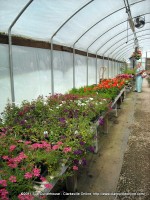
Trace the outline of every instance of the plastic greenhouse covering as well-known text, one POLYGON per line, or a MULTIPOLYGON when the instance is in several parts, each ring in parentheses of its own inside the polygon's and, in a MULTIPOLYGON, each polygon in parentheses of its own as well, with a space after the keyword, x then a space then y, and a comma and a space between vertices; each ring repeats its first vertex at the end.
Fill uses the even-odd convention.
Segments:
MULTIPOLYGON (((134 50, 134 35, 128 23, 128 17, 124 0, 47 0, 0 0, 0 33, 8 35, 11 27, 11 35, 34 40, 47 42, 51 44, 61 45, 86 52, 87 56, 76 54, 73 58, 73 53, 69 52, 40 48, 17 45, 11 45, 12 53, 12 65, 10 69, 9 45, 5 43, 0 43, 0 111, 2 111, 8 100, 13 101, 18 105, 23 99, 31 100, 41 95, 49 95, 49 93, 64 93, 73 87, 78 87, 97 83, 101 74, 101 67, 106 66, 104 77, 113 77, 118 74, 123 60, 128 60, 134 50), (93 53, 95 57, 88 57, 88 53, 93 53), (14 91, 14 97, 12 100, 12 82, 14 91), (21 13, 22 9, 29 4, 23 12, 21 13), (102 56, 96 60, 97 55, 102 56)), ((143 50, 143 56, 149 50, 150 28, 150 0, 129 0, 129 4, 133 19, 138 16, 145 16, 145 26, 140 29, 136 29, 136 34, 140 46, 143 50)))

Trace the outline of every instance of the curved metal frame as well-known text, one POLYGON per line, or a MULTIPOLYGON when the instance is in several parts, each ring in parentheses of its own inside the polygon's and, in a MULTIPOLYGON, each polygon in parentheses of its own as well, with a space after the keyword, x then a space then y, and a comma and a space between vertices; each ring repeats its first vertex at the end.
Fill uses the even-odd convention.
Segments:
MULTIPOLYGON (((125 55, 129 53, 130 49, 129 49, 126 51, 121 53, 123 54, 119 55, 121 56, 117 58, 120 59, 120 58, 126 56, 124 55, 128 56, 127 55, 125 55), (127 52, 128 52, 128 53, 127 53, 127 52)), ((142 42, 142 44, 143 44, 143 43, 142 42)), ((126 57, 126 59, 127 59, 127 58, 126 57)))
MULTIPOLYGON (((118 46, 115 50, 121 47, 122 47, 122 48, 117 51, 117 52, 121 52, 119 51, 122 50, 124 47, 121 46, 126 44, 123 44, 125 43, 121 44, 119 47, 118 46)), ((150 34, 143 34, 145 35, 138 36, 138 38, 148 35, 150 35, 150 34)), ((129 41, 129 42, 133 40, 132 39, 130 40, 129 41)), ((112 55, 114 52, 113 50, 112 55)), ((128 45, 129 45, 129 44, 128 43, 128 45)))
MULTIPOLYGON (((109 17, 115 13, 127 7, 123 7, 111 13, 100 20, 94 24, 83 33, 73 44, 73 68, 75 68, 74 64, 75 65, 74 61, 75 59, 75 45, 85 34, 99 23, 108 17, 109 17)), ((131 5, 136 5, 134 4, 140 3, 146 0, 140 0, 140 1, 132 3, 131 5)), ((88 70, 88 50, 87 52, 87 72, 88 70)), ((88 84, 88 76, 87 78, 87 86, 88 84)), ((97 55, 96 58, 97 60, 97 55)), ((97 61, 96 62, 97 64, 97 61)))
MULTIPOLYGON (((104 53, 104 55, 113 47, 118 43, 127 37, 124 37, 122 38, 116 42, 112 44, 109 48, 110 49, 107 49, 104 53)), ((114 50, 112 50, 114 51, 109 54, 115 53, 114 52, 117 48, 114 50)), ((128 42, 132 40, 134 40, 132 39, 130 40, 128 40, 128 42)), ((120 45, 126 44, 124 43, 120 45)), ((132 35, 131 33, 130 36, 132 35)), ((140 37, 142 36, 137 36, 140 37)))
MULTIPOLYGON (((87 49, 88 49, 99 39, 104 35, 113 29, 122 24, 128 21, 126 20, 112 27, 99 36, 89 45, 87 49)), ((140 15, 141 16, 145 15, 150 14, 150 13, 147 13, 140 15)))
MULTIPOLYGON (((125 51, 124 53, 126 53, 125 51)), ((148 39, 148 38, 147 37, 147 39, 148 39)), ((142 42, 142 44, 143 44, 143 43, 142 42)), ((149 44, 150 44, 150 43, 149 42, 149 44)), ((119 59, 119 58, 118 57, 118 59, 119 59)))
MULTIPOLYGON (((127 30, 127 29, 124 29, 124 30, 118 33, 104 43, 98 50, 98 51, 110 41, 119 35, 127 30)), ((144 29, 144 30, 136 32, 137 33, 148 30, 150 30, 150 29, 144 29)), ((132 35, 131 33, 129 36, 128 34, 128 37, 132 35)), ((147 24, 150 23, 150 22, 147 22, 147 24)), ((125 37, 121 39, 127 38, 125 37)), ((128 30, 129 30, 130 29, 128 29, 128 30)))
MULTIPOLYGON (((14 104, 15 100, 14 88, 13 71, 12 52, 12 47, 11 30, 12 28, 16 22, 22 14, 33 1, 34 0, 30 0, 24 7, 17 16, 10 26, 8 30, 9 40, 9 65, 10 73, 11 89, 11 93, 12 101, 14 104)), ((51 46, 51 79, 52 95, 54 92, 54 83, 53 66, 53 39, 54 37, 65 24, 74 16, 81 10, 89 4, 95 0, 91 0, 83 6, 81 7, 72 15, 57 29, 53 35, 50 40, 51 46)), ((75 48, 74 48, 76 43, 90 30, 99 23, 108 17, 109 17, 115 13, 125 8, 126 7, 123 7, 113 12, 106 16, 102 19, 97 22, 89 28, 74 42, 73 47, 73 85, 75 88, 75 48)), ((87 52, 87 85, 88 83, 88 50, 87 52)), ((142 2, 146 0, 140 0, 140 1, 132 3, 131 6, 142 2)), ((106 32, 99 36, 99 38, 106 33, 106 32)), ((97 72, 96 74, 96 82, 97 80, 97 72)), ((98 38, 92 43, 93 44, 98 38)), ((107 32, 112 29, 112 28, 107 31, 107 32)), ((97 59, 97 54, 96 56, 96 61, 97 59)), ((125 22, 122 22, 119 24, 123 23, 125 22)), ((113 28, 117 26, 117 25, 113 27, 113 28)), ((104 55, 103 58, 104 60, 104 55)), ((97 61, 96 62, 97 64, 97 61)), ((97 68, 96 69, 97 71, 97 68)))
MULTIPOLYGON (((123 51, 125 50, 126 51, 127 50, 129 50, 127 49, 132 47, 129 47, 131 46, 135 43, 133 42, 129 44, 129 46, 127 46, 129 48, 126 49, 126 47, 125 47, 124 46, 123 51)), ((150 39, 150 38, 145 38, 138 40, 141 41, 145 40, 150 39)), ((117 56, 121 55, 120 54, 120 53, 125 53, 123 52, 122 51, 120 52, 119 53, 119 54, 117 54, 116 58, 118 57, 118 59, 120 58, 117 56)), ((149 33, 149 35, 150 35, 150 34, 149 33)))
POLYGON ((33 1, 34 0, 30 0, 22 9, 16 17, 11 24, 8 29, 8 33, 9 45, 9 63, 10 79, 11 94, 12 104, 16 105, 15 104, 15 98, 14 83, 13 68, 12 53, 12 44, 11 31, 13 27, 17 21, 23 13, 33 1))
MULTIPOLYGON (((123 52, 122 53, 120 56, 120 57, 117 58, 120 59, 126 55, 127 54, 128 54, 130 50, 129 48, 127 51, 123 52), (127 53, 127 52, 128 52, 128 53, 127 53)), ((147 39, 148 39, 148 38, 147 37, 147 39)), ((149 39, 150 39, 150 38, 149 37, 149 39)))
MULTIPOLYGON (((94 1, 95 0, 93 0, 89 1, 89 2, 85 4, 81 7, 74 13, 68 18, 67 19, 55 32, 52 36, 50 40, 51 50, 51 90, 53 96, 54 93, 54 79, 53 64, 53 39, 55 35, 59 32, 59 29, 60 31, 62 27, 71 19, 79 12, 88 5, 94 1)), ((75 85, 75 70, 73 67, 73 88, 75 85)))

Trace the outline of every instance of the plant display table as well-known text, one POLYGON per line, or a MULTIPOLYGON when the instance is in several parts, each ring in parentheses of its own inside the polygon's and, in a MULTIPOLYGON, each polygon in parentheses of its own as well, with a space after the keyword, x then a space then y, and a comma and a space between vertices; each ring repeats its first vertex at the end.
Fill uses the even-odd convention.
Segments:
POLYGON ((97 153, 99 148, 98 145, 98 127, 100 126, 106 134, 108 131, 108 119, 109 113, 114 107, 116 112, 116 116, 118 115, 117 110, 120 106, 125 96, 125 79, 115 78, 106 80, 97 85, 94 85, 77 89, 74 89, 67 94, 64 95, 58 94, 45 98, 41 96, 32 102, 24 101, 18 106, 8 104, 4 110, 0 124, 0 142, 1 162, 0 167, 1 173, 0 188, 0 198, 14 200, 18 199, 22 200, 24 195, 31 200, 36 196, 43 199, 45 197, 39 193, 49 193, 60 179, 65 179, 66 183, 67 189, 73 192, 77 190, 77 178, 76 173, 81 165, 86 165, 86 156, 90 153, 97 153))

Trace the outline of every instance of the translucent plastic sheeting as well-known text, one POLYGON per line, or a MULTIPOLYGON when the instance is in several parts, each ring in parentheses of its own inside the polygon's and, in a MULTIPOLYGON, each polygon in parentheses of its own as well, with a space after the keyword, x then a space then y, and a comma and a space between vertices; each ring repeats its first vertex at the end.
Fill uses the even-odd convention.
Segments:
MULTIPOLYGON (((91 46, 89 50, 90 52, 95 53, 98 48, 102 45, 109 39, 121 31, 125 30, 126 26, 127 15, 125 7, 123 0, 107 0, 105 1, 95 0, 89 4, 79 12, 64 25, 57 34, 54 38, 54 43, 61 44, 67 46, 71 46, 80 38, 76 45, 76 48, 81 49, 85 51, 92 42, 107 31, 109 32, 104 35, 91 46), (112 31, 108 31, 112 27, 116 26, 112 31), (92 30, 90 28, 93 26, 92 30), (120 23, 125 22, 122 24, 120 23), (121 24, 118 26, 116 25, 121 24), (85 35, 82 37, 80 36, 85 35)), ((91 0, 41 0, 34 0, 21 16, 12 29, 12 34, 19 35, 39 40, 50 41, 51 37, 62 24, 74 13, 80 8, 91 0)), ((11 1, 7 0, 0 0, 0 31, 8 33, 8 28, 19 12, 25 5, 29 1, 25 0, 15 0, 11 1)), ((132 16, 135 17, 140 15, 146 13, 150 12, 150 0, 141 1, 139 0, 128 0, 131 8, 132 16), (133 5, 133 3, 137 3, 133 5)), ((100 56, 112 45, 114 40, 113 40, 108 43, 99 52, 100 56)), ((150 21, 150 15, 146 15, 146 21, 150 21)), ((131 30, 128 31, 131 33, 131 30)))
POLYGON ((1 45, 0 43, 0 53, 1 51, 0 56, 0 111, 1 113, 8 102, 8 98, 10 101, 11 97, 10 80, 9 75, 9 71, 8 54, 8 46, 6 45, 1 45))
POLYGON ((50 53, 48 50, 42 49, 31 48, 27 47, 13 46, 12 50, 13 56, 13 62, 14 82, 14 86, 16 103, 20 103, 23 100, 29 100, 29 101, 36 98, 40 95, 44 95, 42 96, 48 95, 51 91, 51 81, 50 60, 50 53))
MULTIPOLYGON (((61 29, 55 38, 55 41, 61 43, 62 43, 62 41, 66 44, 72 45, 85 31, 100 20, 105 17, 109 14, 122 7, 124 7, 124 5, 123 1, 119 1, 109 0, 105 1, 95 0, 76 15, 61 29), (73 37, 70 37, 70 33, 71 35, 73 37)), ((83 43, 83 41, 76 47, 86 49, 84 48, 88 41, 90 41, 95 38, 95 36, 96 32, 92 32, 92 34, 88 35, 88 37, 83 43)), ((101 29, 97 29, 98 32, 101 29)))
MULTIPOLYGON (((13 28, 12 31, 13 34, 22 35, 26 37, 43 40, 49 40, 50 38, 54 33, 61 25, 64 21, 70 17, 75 11, 88 2, 88 0, 68 0, 70 1, 64 0, 34 0, 19 19, 13 28)), ((11 23, 19 12, 24 6, 28 1, 24 0, 12 0, 14 1, 6 0, 0 0, 0 20, 0 28, 1 26, 0 31, 4 32, 8 32, 8 29, 11 23)))
MULTIPOLYGON (((50 95, 51 91, 51 77, 50 54, 50 50, 46 49, 35 48, 18 46, 12 46, 13 64, 14 84, 14 88, 16 104, 20 104, 24 100, 30 101, 37 98, 40 95, 46 96, 50 95)), ((72 65, 73 59, 73 54, 66 52, 54 51, 54 93, 65 93, 73 87, 73 69, 72 65)), ((0 55, 0 109, 0 113, 3 109, 7 102, 8 98, 11 100, 10 77, 9 73, 8 60, 8 45, 0 45, 0 51, 2 52, 0 55)), ((87 85, 87 57, 75 54, 75 84, 76 88, 87 85)), ((96 83, 96 58, 88 58, 88 84, 90 85, 96 83)), ((97 59, 98 66, 97 77, 99 82, 99 71, 103 64, 103 60, 97 59)), ((107 67, 107 61, 105 61, 103 65, 107 67)), ((105 72, 105 79, 107 76, 107 72, 105 72)))
MULTIPOLYGON (((71 89, 73 86, 73 55, 71 53, 56 51, 54 51, 54 92, 57 93, 64 93, 71 89)), ((80 70, 81 75, 84 76, 81 72, 80 70)), ((81 62, 83 65, 85 64, 81 62)))
POLYGON ((88 61, 88 83, 89 85, 96 84, 96 59, 94 58, 89 58, 88 61))
POLYGON ((83 86, 85 86, 87 83, 87 79, 86 77, 87 73, 86 58, 85 56, 77 55, 75 57, 75 87, 78 87, 76 88, 83 86))

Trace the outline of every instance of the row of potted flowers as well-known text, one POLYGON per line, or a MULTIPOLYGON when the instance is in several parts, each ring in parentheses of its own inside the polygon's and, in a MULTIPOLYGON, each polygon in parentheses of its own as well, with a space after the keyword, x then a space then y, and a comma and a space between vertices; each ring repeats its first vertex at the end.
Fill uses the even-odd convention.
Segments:
MULTIPOLYGON (((0 199, 6 200, 9 199, 14 200, 18 199, 22 200, 31 199, 35 199, 33 194, 36 190, 35 183, 41 181, 44 183, 44 188, 52 189, 53 187, 52 181, 57 177, 62 179, 69 175, 81 165, 86 165, 86 156, 88 152, 94 152, 94 147, 92 142, 95 135, 91 128, 95 119, 101 116, 102 112, 109 109, 111 101, 115 97, 125 84, 125 79, 119 78, 103 80, 101 84, 76 89, 72 89, 69 93, 64 95, 60 94, 56 94, 45 98, 41 96, 32 102, 24 101, 18 106, 8 104, 2 114, 0 125, 0 150, 1 154, 0 161, 0 199), (61 175, 59 173, 64 164, 68 166, 68 170, 65 174, 61 175)), ((101 117, 98 124, 102 125, 101 117)), ((43 199, 47 197, 43 196, 39 197, 43 199)))

